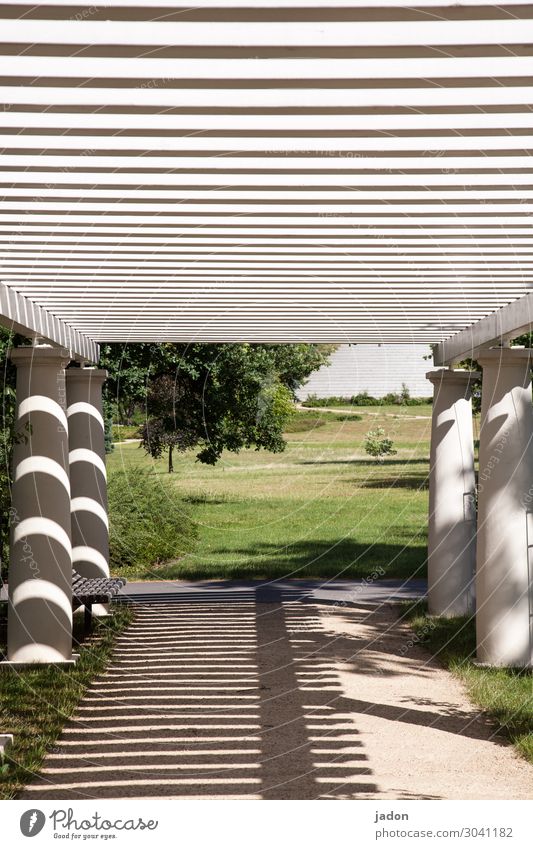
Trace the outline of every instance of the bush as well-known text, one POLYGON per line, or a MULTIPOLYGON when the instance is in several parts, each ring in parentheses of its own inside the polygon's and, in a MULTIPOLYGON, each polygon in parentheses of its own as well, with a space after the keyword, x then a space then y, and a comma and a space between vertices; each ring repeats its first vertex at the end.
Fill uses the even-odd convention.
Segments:
POLYGON ((356 406, 377 406, 381 405, 386 402, 382 399, 373 397, 369 395, 366 390, 362 392, 355 395, 350 398, 349 403, 356 406))
POLYGON ((407 386, 404 383, 400 392, 396 393, 388 393, 380 398, 373 397, 365 390, 349 397, 337 396, 331 396, 324 398, 319 398, 315 394, 309 395, 307 399, 301 403, 303 407, 323 407, 346 406, 381 406, 385 405, 414 406, 423 405, 432 403, 432 397, 410 397, 409 391, 407 386))
POLYGON ((296 433, 315 430, 313 429, 324 426, 328 420, 321 414, 314 414, 310 412, 308 413, 301 413, 293 417, 287 423, 284 428, 284 433, 296 433))
POLYGON ((197 529, 191 518, 190 513, 170 482, 161 476, 150 473, 138 467, 115 471, 110 476, 108 484, 110 527, 110 566, 113 571, 127 566, 148 567, 182 556, 193 548, 197 535, 197 529))
MULTIPOLYGON (((339 398, 335 396, 331 396, 326 398, 321 398, 314 394, 310 394, 307 399, 301 402, 303 407, 323 407, 330 406, 343 403, 343 399, 339 398)), ((348 399, 344 399, 344 403, 346 403, 348 399)))
POLYGON ((400 405, 405 402, 403 402, 400 395, 397 393, 388 393, 383 396, 381 400, 383 405, 400 405))

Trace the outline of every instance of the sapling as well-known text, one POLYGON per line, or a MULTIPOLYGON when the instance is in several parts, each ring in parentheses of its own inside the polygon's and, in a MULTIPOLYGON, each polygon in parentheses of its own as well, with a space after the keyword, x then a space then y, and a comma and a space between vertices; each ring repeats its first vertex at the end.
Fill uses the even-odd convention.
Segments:
POLYGON ((381 427, 377 427, 368 431, 365 436, 364 446, 366 453, 375 458, 381 463, 385 456, 395 455, 397 452, 393 446, 393 442, 389 437, 385 436, 385 430, 381 427))

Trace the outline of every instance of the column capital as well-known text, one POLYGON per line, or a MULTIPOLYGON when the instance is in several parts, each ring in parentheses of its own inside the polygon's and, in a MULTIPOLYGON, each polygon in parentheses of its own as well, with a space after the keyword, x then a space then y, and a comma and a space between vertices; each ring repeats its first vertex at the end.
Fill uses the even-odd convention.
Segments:
POLYGON ((426 373, 425 377, 435 386, 440 385, 443 383, 448 384, 468 385, 481 377, 481 373, 476 371, 462 370, 439 369, 426 373))
POLYGON ((66 378, 69 383, 76 382, 92 383, 96 385, 104 383, 108 376, 108 372, 104 369, 87 367, 85 368, 69 368, 66 372, 66 378))
POLYGON ((483 366, 497 365, 500 367, 526 365, 529 363, 533 368, 533 349, 522 347, 510 347, 508 348, 503 347, 499 348, 489 348, 480 352, 476 360, 483 366))
POLYGON ((15 366, 20 366, 29 365, 33 367, 62 365, 64 369, 70 361, 70 353, 63 349, 54 346, 42 345, 36 346, 22 346, 11 349, 8 356, 15 366))

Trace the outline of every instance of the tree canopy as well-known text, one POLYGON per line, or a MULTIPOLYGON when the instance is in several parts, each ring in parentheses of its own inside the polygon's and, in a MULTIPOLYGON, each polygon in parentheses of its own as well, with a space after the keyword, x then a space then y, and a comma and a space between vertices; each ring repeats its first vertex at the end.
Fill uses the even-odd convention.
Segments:
POLYGON ((171 471, 173 452, 196 448, 199 462, 215 464, 224 450, 236 451, 252 447, 277 452, 284 451, 283 427, 293 411, 294 392, 312 372, 327 361, 331 347, 306 344, 286 345, 223 344, 105 345, 102 351, 101 365, 109 370, 110 378, 107 384, 107 395, 116 405, 119 417, 124 421, 132 417, 136 409, 143 408, 144 414, 139 433, 145 450, 156 458, 168 450, 171 471))

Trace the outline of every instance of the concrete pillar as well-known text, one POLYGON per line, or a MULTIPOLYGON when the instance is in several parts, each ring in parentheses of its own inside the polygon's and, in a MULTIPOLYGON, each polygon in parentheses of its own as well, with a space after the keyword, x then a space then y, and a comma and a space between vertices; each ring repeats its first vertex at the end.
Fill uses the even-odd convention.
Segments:
POLYGON ((532 350, 516 348, 502 348, 485 350, 477 359, 483 368, 483 380, 479 459, 477 569, 476 581, 477 599, 477 657, 480 662, 498 666, 529 667, 533 661, 531 628, 533 561, 533 415, 531 377, 532 350))
POLYGON ((475 482, 471 395, 473 381, 480 376, 477 372, 444 370, 429 372, 426 376, 434 386, 431 438, 429 496, 428 559, 428 605, 430 614, 452 617, 468 615, 474 611, 475 535, 476 531, 475 482))
POLYGON ((69 447, 72 525, 73 566, 84 577, 109 577, 109 536, 106 471, 105 464, 105 437, 102 402, 102 387, 107 375, 107 371, 91 368, 69 368, 66 373, 67 395, 67 411, 69 427, 69 447))
POLYGON ((68 451, 68 433, 65 392, 65 368, 69 361, 68 353, 47 345, 14 349, 10 357, 17 368, 17 411, 13 465, 8 626, 8 663, 27 663, 72 662, 72 580, 70 502, 68 451))

